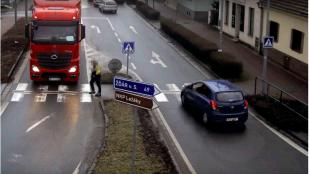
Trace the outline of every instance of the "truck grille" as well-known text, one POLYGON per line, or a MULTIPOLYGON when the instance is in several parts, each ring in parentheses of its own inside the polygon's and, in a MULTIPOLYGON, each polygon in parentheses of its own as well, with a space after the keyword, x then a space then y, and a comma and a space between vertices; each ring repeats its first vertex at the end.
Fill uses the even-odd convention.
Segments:
POLYGON ((56 70, 65 69, 69 68, 71 62, 72 54, 73 53, 36 53, 39 65, 40 68, 52 70, 56 70), (55 55, 58 57, 55 59, 50 58, 54 55, 55 55))

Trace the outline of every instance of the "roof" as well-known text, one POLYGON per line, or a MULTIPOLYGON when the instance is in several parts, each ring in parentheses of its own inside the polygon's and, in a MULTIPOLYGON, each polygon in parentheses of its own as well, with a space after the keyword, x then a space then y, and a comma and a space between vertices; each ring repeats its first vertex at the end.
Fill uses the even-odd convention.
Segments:
POLYGON ((206 80, 201 82, 205 83, 213 92, 230 91, 241 91, 238 88, 231 83, 225 80, 206 80))
MULTIPOLYGON (((308 0, 270 0, 270 8, 272 8, 284 11, 290 13, 306 17, 308 17, 308 0)), ((267 7, 268 0, 260 0, 259 2, 263 7, 267 7)))

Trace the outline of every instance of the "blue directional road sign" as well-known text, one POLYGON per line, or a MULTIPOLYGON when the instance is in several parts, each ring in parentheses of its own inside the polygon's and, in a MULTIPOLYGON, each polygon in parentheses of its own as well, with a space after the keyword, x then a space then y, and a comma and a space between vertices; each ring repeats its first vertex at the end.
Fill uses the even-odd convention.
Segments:
POLYGON ((269 36, 265 37, 263 39, 263 48, 273 48, 274 38, 275 37, 269 36))
POLYGON ((135 81, 134 80, 117 77, 114 77, 114 89, 117 90, 125 91, 137 94, 149 96, 153 97, 161 93, 159 89, 156 88, 153 84, 141 82, 135 81))
POLYGON ((135 52, 134 42, 123 42, 123 54, 134 54, 135 52))

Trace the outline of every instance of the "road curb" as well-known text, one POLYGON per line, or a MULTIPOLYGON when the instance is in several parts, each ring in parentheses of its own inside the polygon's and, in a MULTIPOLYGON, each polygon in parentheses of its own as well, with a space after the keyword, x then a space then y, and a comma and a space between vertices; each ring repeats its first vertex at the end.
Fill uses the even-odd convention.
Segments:
POLYGON ((103 123, 105 127, 105 132, 104 134, 102 146, 99 152, 93 162, 90 168, 87 173, 88 174, 92 174, 93 171, 96 166, 96 164, 101 153, 103 152, 106 145, 106 142, 108 134, 107 131, 108 117, 105 112, 104 101, 102 100, 100 100, 100 104, 104 118, 103 116, 104 123, 103 123))
POLYGON ((7 76, 8 77, 10 78, 11 75, 19 61, 21 57, 25 51, 25 50, 29 48, 29 43, 20 53, 17 59, 13 65, 7 76))

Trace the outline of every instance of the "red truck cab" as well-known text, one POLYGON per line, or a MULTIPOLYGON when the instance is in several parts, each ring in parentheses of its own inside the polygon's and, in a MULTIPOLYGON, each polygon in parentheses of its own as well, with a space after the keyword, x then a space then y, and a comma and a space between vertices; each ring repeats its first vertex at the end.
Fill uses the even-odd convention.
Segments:
POLYGON ((81 11, 80 0, 78 1, 34 1, 35 7, 33 10, 32 19, 30 23, 26 24, 25 36, 30 40, 30 77, 32 81, 54 81, 77 82, 79 78, 81 41, 85 38, 85 26, 81 22, 81 11))

